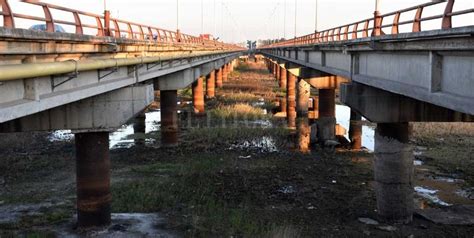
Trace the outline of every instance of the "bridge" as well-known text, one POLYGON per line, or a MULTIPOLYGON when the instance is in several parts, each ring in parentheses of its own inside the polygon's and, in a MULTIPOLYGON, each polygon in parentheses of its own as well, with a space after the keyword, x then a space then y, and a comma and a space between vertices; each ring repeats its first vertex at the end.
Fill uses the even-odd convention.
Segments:
MULTIPOLYGON (((160 90, 162 146, 173 147, 178 143, 177 90, 191 86, 193 91, 193 106, 196 114, 204 114, 204 97, 214 97, 216 88, 222 87, 235 64, 235 60, 246 53, 246 49, 213 40, 114 18, 107 11, 100 15, 31 0, 21 1, 44 10, 44 18, 16 13, 7 0, 0 0, 4 25, 0 29, 0 133, 70 129, 75 135, 77 170, 77 205, 79 226, 86 227, 110 223, 110 169, 108 133, 143 113, 144 109, 154 100, 154 92, 160 90), (44 22, 47 31, 41 32, 16 28, 15 23, 19 18, 44 22), (74 15, 75 22, 54 19, 53 9, 74 15), (56 24, 74 26, 75 33, 56 33, 56 24), (84 18, 95 18, 96 25, 81 23, 84 18), (204 80, 206 84, 205 94, 203 87, 204 80)), ((452 28, 452 18, 461 15, 473 15, 474 9, 453 11, 454 0, 450 0, 446 3, 437 1, 382 15, 378 11, 369 19, 296 38, 263 46, 257 50, 287 93, 281 104, 290 129, 298 129, 305 137, 309 137, 309 117, 316 119, 318 139, 325 146, 336 138, 335 106, 337 89, 341 102, 351 107, 351 127, 349 131, 353 150, 361 148, 361 116, 377 124, 375 155, 375 175, 378 211, 381 216, 397 221, 410 222, 413 211, 413 161, 411 148, 408 144, 409 122, 450 122, 457 121, 472 122, 474 113, 474 26, 452 28), (423 10, 439 4, 446 4, 444 13, 435 16, 423 17, 423 10), (443 22, 438 30, 422 31, 422 22, 439 19, 443 22), (311 87, 318 90, 314 112, 309 112, 308 105, 311 87), (409 11, 416 11, 416 18, 410 21, 400 21, 400 16, 409 11), (399 26, 410 25, 413 32, 399 33, 399 26), (394 17, 394 23, 384 23, 383 19, 394 17)), ((301 140, 299 147, 309 147, 309 140, 301 140)))

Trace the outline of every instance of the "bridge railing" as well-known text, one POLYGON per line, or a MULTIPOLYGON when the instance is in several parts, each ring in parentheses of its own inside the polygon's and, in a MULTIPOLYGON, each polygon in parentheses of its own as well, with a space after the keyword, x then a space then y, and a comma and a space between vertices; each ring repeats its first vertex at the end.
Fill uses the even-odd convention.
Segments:
POLYGON ((474 13, 474 9, 467 9, 453 12, 453 9, 455 0, 436 1, 404 9, 381 15, 379 12, 375 12, 373 17, 356 22, 314 33, 284 41, 273 43, 259 48, 269 48, 286 46, 303 45, 343 41, 352 40, 374 36, 379 36, 389 34, 395 35, 400 33, 399 28, 402 26, 411 25, 411 32, 418 32, 422 31, 422 22, 430 21, 440 19, 441 23, 440 29, 448 29, 452 28, 452 17, 474 13), (443 14, 439 14, 430 16, 423 17, 423 12, 426 8, 446 2, 447 2, 443 14), (400 21, 402 15, 412 11, 416 11, 414 18, 410 20, 400 21), (383 20, 391 17, 394 19, 392 23, 383 24, 383 20), (385 28, 390 28, 390 33, 383 32, 385 28))
POLYGON ((86 35, 86 29, 96 31, 95 36, 133 39, 155 43, 171 44, 176 45, 196 46, 212 48, 242 49, 238 46, 204 38, 181 33, 179 30, 175 31, 167 30, 152 26, 132 22, 110 17, 110 12, 106 11, 104 15, 100 15, 77 10, 52 4, 41 2, 37 0, 20 0, 20 2, 43 8, 43 16, 38 16, 16 13, 11 7, 8 0, 0 0, 0 5, 1 9, 0 14, 3 18, 3 27, 8 28, 15 28, 15 22, 19 19, 43 22, 46 32, 56 32, 57 24, 75 27, 74 33, 80 35, 86 35), (74 21, 58 19, 54 18, 53 10, 72 14, 74 21), (87 23, 84 21, 87 17, 88 20, 95 19, 95 23, 87 23))

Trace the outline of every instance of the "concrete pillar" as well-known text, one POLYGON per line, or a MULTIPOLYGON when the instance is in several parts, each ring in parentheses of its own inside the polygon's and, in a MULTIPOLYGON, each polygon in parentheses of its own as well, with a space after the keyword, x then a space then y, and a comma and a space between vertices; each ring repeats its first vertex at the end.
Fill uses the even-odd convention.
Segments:
POLYGON ((286 114, 287 110, 287 98, 285 97, 280 97, 280 112, 285 112, 286 114))
POLYGON ((375 189, 377 200, 377 210, 380 216, 387 220, 398 222, 403 222, 407 223, 412 221, 413 207, 413 156, 411 147, 408 145, 409 135, 409 127, 408 123, 378 123, 376 128, 375 141, 374 173, 375 175, 375 189))
POLYGON ((77 208, 78 226, 83 228, 108 225, 111 221, 111 203, 110 180, 109 136, 109 132, 90 132, 86 133, 75 133, 76 161, 77 204, 77 208))
POLYGON ((278 67, 277 64, 276 64, 272 62, 272 73, 275 77, 276 76, 277 68, 278 67))
POLYGON ((222 88, 223 84, 223 68, 221 68, 216 71, 216 87, 218 88, 222 88))
MULTIPOLYGON (((145 111, 142 111, 135 117, 133 125, 135 135, 136 134, 140 134, 138 133, 145 134, 146 132, 146 116, 145 111)), ((144 139, 142 138, 136 138, 135 140, 135 144, 137 145, 141 145, 144 144, 144 139)))
POLYGON ((223 67, 223 82, 227 82, 228 80, 228 75, 229 73, 228 68, 228 64, 225 64, 223 67))
POLYGON ((302 79, 298 79, 297 94, 297 116, 299 117, 303 117, 307 118, 308 116, 308 104, 310 96, 310 88, 311 86, 306 81, 302 79))
POLYGON ((203 77, 199 77, 192 85, 193 103, 194 113, 197 115, 203 115, 205 112, 205 103, 204 98, 203 83, 204 79, 203 77))
POLYGON ((288 128, 292 129, 296 129, 296 119, 297 115, 296 110, 296 87, 297 77, 294 75, 288 72, 287 83, 287 116, 288 128))
POLYGON ((275 76, 277 80, 277 82, 280 82, 281 80, 281 73, 280 73, 282 66, 281 68, 279 64, 276 64, 276 74, 275 76))
POLYGON ((298 141, 298 143, 297 147, 299 152, 304 153, 309 153, 310 151, 310 143, 311 127, 309 126, 309 122, 307 117, 299 117, 297 120, 298 141))
POLYGON ((286 68, 282 67, 280 67, 280 80, 279 82, 280 88, 286 88, 287 80, 287 72, 286 68))
POLYGON ((350 121, 349 134, 349 138, 351 142, 351 149, 356 150, 360 150, 362 146, 362 138, 361 140, 362 134, 362 126, 361 115, 356 112, 352 110, 351 109, 350 121))
POLYGON ((178 142, 178 128, 177 105, 177 90, 167 90, 165 91, 160 91, 161 118, 161 139, 163 147, 172 147, 177 146, 178 142))
POLYGON ((323 143, 328 140, 335 140, 335 128, 336 124, 335 111, 335 89, 319 89, 319 106, 318 104, 319 112, 319 116, 317 124, 318 132, 318 137, 319 141, 323 143))
POLYGON ((216 74, 215 71, 211 71, 211 72, 208 76, 207 74, 206 83, 206 97, 209 99, 211 99, 215 97, 215 86, 216 82, 215 77, 216 74))

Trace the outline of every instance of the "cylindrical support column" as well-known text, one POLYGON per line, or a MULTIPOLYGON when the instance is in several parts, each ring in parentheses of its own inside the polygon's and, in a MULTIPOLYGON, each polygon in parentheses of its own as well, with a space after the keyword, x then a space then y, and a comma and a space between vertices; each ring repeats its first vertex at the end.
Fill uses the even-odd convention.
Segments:
POLYGON ((309 122, 307 117, 299 117, 297 120, 298 139, 298 143, 297 147, 299 152, 304 153, 309 153, 310 151, 310 143, 311 127, 309 126, 309 122))
POLYGON ((228 68, 228 64, 225 64, 223 67, 223 82, 227 82, 228 80, 228 76, 229 72, 228 68))
POLYGON ((297 116, 299 117, 303 117, 307 118, 308 116, 308 104, 310 96, 310 88, 311 86, 306 81, 302 79, 298 79, 297 94, 297 116))
POLYGON ((205 112, 205 103, 204 98, 203 83, 204 79, 203 77, 199 77, 192 85, 193 102, 193 106, 195 115, 203 115, 205 112))
POLYGON ((276 76, 275 76, 277 80, 277 82, 279 82, 280 84, 281 78, 281 68, 279 64, 277 64, 276 67, 276 76))
MULTIPOLYGON (((135 117, 133 125, 134 130, 134 134, 145 134, 146 132, 146 116, 145 111, 142 111, 135 117)), ((144 144, 144 139, 142 138, 136 138, 135 140, 135 144, 137 145, 141 145, 144 144)))
POLYGON ((111 221, 111 203, 110 180, 109 136, 109 132, 91 132, 87 133, 81 133, 75 134, 76 160, 77 205, 78 226, 82 228, 108 225, 111 221))
POLYGON ((285 112, 286 114, 287 110, 287 98, 284 96, 279 98, 280 102, 280 112, 285 112))
POLYGON ((287 80, 287 72, 286 68, 282 67, 280 67, 280 78, 279 82, 280 88, 286 88, 287 80))
POLYGON ((287 116, 288 128, 292 129, 296 129, 296 119, 297 115, 296 110, 296 89, 297 77, 294 75, 288 72, 287 76, 287 116))
POLYGON ((223 84, 223 68, 221 68, 216 71, 216 87, 221 88, 222 88, 223 84))
POLYGON ((278 67, 277 64, 272 62, 272 73, 275 77, 276 76, 277 68, 278 67))
POLYGON ((208 75, 207 74, 206 81, 206 97, 209 99, 211 99, 215 97, 215 86, 216 82, 215 77, 216 74, 214 70, 208 75))
POLYGON ((318 124, 318 139, 323 143, 328 140, 335 140, 335 128, 336 124, 335 111, 335 89, 319 89, 319 106, 318 104, 319 112, 319 116, 317 124, 318 124))
POLYGON ((412 147, 408 144, 409 136, 409 123, 378 123, 376 128, 375 141, 374 173, 375 177, 375 189, 377 201, 377 211, 382 218, 392 221, 408 223, 412 221, 413 207, 413 160, 412 147))
POLYGON ((163 147, 172 147, 177 146, 178 142, 178 127, 177 104, 177 99, 178 99, 176 90, 166 90, 160 92, 161 117, 161 139, 163 147))
POLYGON ((352 110, 351 109, 350 121, 349 134, 349 138, 351 142, 351 149, 356 150, 360 150, 362 146, 362 126, 361 115, 356 112, 352 110))

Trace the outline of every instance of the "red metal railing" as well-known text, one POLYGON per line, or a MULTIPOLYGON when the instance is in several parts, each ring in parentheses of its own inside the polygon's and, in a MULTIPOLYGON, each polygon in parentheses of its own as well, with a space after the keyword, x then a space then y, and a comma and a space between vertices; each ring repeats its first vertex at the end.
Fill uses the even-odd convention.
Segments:
POLYGON ((412 32, 421 32, 421 22, 439 19, 442 19, 441 29, 448 29, 452 28, 452 16, 465 15, 465 14, 474 13, 474 8, 453 12, 453 8, 455 0, 444 1, 440 1, 432 2, 381 15, 378 11, 374 13, 374 17, 353 23, 333 28, 288 40, 266 45, 259 48, 269 48, 286 46, 303 45, 332 42, 351 40, 362 38, 366 38, 370 36, 379 36, 387 34, 383 32, 383 29, 388 27, 392 29, 390 34, 399 34, 399 26, 412 24, 412 32), (439 4, 447 1, 445 9, 443 14, 425 17, 422 16, 424 8, 439 4), (416 11, 414 20, 400 21, 401 14, 417 10, 416 11), (393 23, 383 25, 383 18, 393 17, 393 23), (360 33, 362 37, 359 36, 360 33))
POLYGON ((44 13, 43 17, 34 16, 16 13, 11 8, 8 0, 0 0, 0 8, 1 6, 0 16, 3 16, 3 26, 6 28, 15 28, 15 19, 22 19, 38 21, 45 23, 47 32, 55 32, 55 24, 67 25, 75 27, 75 34, 84 35, 85 33, 84 29, 88 29, 97 30, 96 36, 106 36, 118 38, 125 38, 146 41, 155 43, 174 44, 194 46, 199 46, 230 49, 242 49, 241 47, 234 45, 185 34, 182 33, 178 30, 175 32, 151 26, 118 19, 110 17, 110 12, 106 11, 104 15, 100 15, 81 11, 60 6, 41 2, 37 0, 19 0, 22 2, 41 7, 44 13), (70 13, 74 16, 74 21, 56 20, 51 12, 52 9, 70 13), (95 24, 86 24, 81 21, 83 17, 95 18, 95 24))

